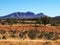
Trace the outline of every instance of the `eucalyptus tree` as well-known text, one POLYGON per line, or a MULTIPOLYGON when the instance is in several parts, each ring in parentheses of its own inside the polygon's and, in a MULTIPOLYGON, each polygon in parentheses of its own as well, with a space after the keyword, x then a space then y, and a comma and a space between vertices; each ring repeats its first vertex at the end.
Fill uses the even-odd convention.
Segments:
POLYGON ((47 26, 45 25, 51 23, 50 22, 50 17, 46 16, 42 17, 40 19, 42 23, 43 25, 44 23, 44 26, 47 26))

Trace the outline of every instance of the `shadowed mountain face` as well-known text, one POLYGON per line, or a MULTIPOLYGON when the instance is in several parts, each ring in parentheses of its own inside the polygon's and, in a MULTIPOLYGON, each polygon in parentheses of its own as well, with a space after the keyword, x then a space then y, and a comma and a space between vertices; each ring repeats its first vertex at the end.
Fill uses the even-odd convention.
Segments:
POLYGON ((0 17, 1 18, 5 18, 3 19, 9 18, 13 18, 24 19, 37 19, 44 16, 47 16, 42 13, 36 14, 35 14, 32 12, 25 12, 27 13, 23 12, 17 12, 4 16, 0 17))

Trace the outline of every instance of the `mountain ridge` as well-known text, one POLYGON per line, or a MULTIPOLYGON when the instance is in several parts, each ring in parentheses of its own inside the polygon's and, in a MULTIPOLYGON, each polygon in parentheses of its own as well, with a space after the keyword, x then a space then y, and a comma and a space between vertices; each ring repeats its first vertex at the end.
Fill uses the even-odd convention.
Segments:
POLYGON ((3 19, 9 18, 13 18, 24 19, 37 19, 41 17, 46 16, 45 14, 41 13, 36 14, 32 12, 14 12, 16 13, 12 13, 10 14, 5 16, 1 16, 0 18, 5 18, 3 19))
MULTIPOLYGON (((0 18, 4 19, 8 18, 12 18, 23 19, 39 19, 41 17, 46 16, 48 15, 46 15, 43 13, 38 13, 36 14, 32 12, 16 12, 9 14, 5 16, 0 16, 0 18)), ((55 19, 60 19, 60 16, 54 16, 56 17, 51 17, 55 19)), ((48 17, 49 17, 50 16, 48 16, 48 17)))

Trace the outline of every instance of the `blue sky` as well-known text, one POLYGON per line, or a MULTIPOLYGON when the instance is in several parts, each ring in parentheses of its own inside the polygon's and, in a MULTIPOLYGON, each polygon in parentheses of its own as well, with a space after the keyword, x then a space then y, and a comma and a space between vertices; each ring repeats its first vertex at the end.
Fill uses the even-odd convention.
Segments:
POLYGON ((52 17, 53 16, 60 16, 60 0, 0 0, 0 16, 4 16, 14 12, 27 12, 28 11, 33 12, 37 14, 37 13, 41 13, 41 12, 47 15, 52 17))

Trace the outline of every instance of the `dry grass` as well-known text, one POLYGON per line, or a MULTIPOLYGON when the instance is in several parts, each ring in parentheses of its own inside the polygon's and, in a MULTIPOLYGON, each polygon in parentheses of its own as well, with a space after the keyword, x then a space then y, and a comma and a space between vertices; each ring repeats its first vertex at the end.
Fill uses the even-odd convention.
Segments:
MULTIPOLYGON (((9 39, 11 40, 6 39, 8 40, 0 40, 0 45, 60 45, 60 40, 55 41, 47 40, 17 40, 9 39)), ((49 31, 56 32, 60 33, 60 26, 45 26, 47 27, 42 26, 34 27, 34 25, 24 25, 20 24, 22 25, 11 25, 13 26, 9 25, 11 26, 7 25, 2 26, 4 25, 0 25, 0 30, 6 30, 7 31, 11 29, 14 30, 24 30, 37 29, 41 31, 45 30, 46 31, 51 32, 49 31)))
POLYGON ((0 45, 60 45, 60 41, 56 41, 44 40, 0 40, 0 45))

